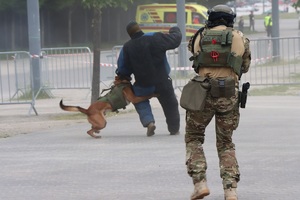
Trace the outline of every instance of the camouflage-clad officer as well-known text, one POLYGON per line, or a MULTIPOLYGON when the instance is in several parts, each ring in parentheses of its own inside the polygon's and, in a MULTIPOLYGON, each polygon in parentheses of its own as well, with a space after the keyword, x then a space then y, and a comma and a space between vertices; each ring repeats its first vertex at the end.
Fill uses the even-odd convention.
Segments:
POLYGON ((238 97, 239 79, 242 73, 246 73, 249 68, 251 60, 251 53, 249 47, 249 41, 240 31, 233 29, 234 20, 236 15, 227 5, 218 5, 207 11, 209 16, 205 26, 198 31, 190 40, 189 45, 189 49, 192 53, 193 66, 195 70, 200 77, 205 77, 210 81, 211 88, 207 93, 203 110, 191 111, 187 109, 186 116, 186 132, 185 136, 186 148, 186 162, 188 174, 192 177, 195 188, 191 198, 192 200, 201 199, 210 194, 207 184, 206 170, 207 166, 206 160, 202 145, 205 138, 205 129, 214 116, 215 118, 216 143, 219 159, 220 175, 223 180, 224 195, 226 200, 237 200, 237 195, 236 190, 238 181, 240 180, 240 175, 239 168, 235 153, 235 146, 232 140, 233 131, 238 127, 239 119, 239 110, 238 97))

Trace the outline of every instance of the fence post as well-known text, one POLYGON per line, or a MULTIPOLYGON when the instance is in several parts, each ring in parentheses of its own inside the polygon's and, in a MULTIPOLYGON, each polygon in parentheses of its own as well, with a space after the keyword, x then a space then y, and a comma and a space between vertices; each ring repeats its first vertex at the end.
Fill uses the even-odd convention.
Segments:
POLYGON ((40 56, 41 52, 40 35, 40 30, 39 9, 39 4, 38 0, 27 0, 27 4, 28 22, 28 27, 29 47, 30 54, 32 57, 32 66, 33 74, 32 72, 33 78, 33 89, 36 94, 39 91, 40 87, 40 56))

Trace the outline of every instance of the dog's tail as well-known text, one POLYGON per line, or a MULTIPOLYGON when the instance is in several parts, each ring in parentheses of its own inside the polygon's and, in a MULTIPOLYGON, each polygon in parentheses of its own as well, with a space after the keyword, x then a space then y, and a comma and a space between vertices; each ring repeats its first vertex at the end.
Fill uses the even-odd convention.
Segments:
POLYGON ((59 104, 61 109, 66 111, 79 112, 86 114, 87 114, 87 109, 85 109, 79 106, 67 106, 63 104, 63 100, 61 100, 59 104))

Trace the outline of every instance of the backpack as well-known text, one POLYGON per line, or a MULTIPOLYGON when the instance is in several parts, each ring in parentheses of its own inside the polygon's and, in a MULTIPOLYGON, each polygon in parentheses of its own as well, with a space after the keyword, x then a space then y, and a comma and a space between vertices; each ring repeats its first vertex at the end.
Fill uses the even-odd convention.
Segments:
POLYGON ((201 52, 194 52, 194 55, 189 59, 193 61, 193 67, 195 68, 195 72, 200 67, 229 67, 233 68, 234 72, 240 76, 241 74, 242 56, 236 56, 234 52, 231 52, 232 40, 233 35, 232 32, 233 28, 228 28, 225 30, 221 30, 203 29, 202 36, 200 42, 201 52))

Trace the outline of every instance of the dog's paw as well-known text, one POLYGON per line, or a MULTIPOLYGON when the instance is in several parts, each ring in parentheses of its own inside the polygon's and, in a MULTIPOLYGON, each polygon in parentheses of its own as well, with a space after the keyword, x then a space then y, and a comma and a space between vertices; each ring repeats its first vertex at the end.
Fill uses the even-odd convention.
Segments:
MULTIPOLYGON (((97 138, 101 138, 101 136, 99 135, 95 135, 94 132, 89 132, 88 130, 87 134, 94 138, 99 139, 97 138)), ((99 131, 95 132, 97 133, 101 132, 99 131)))

